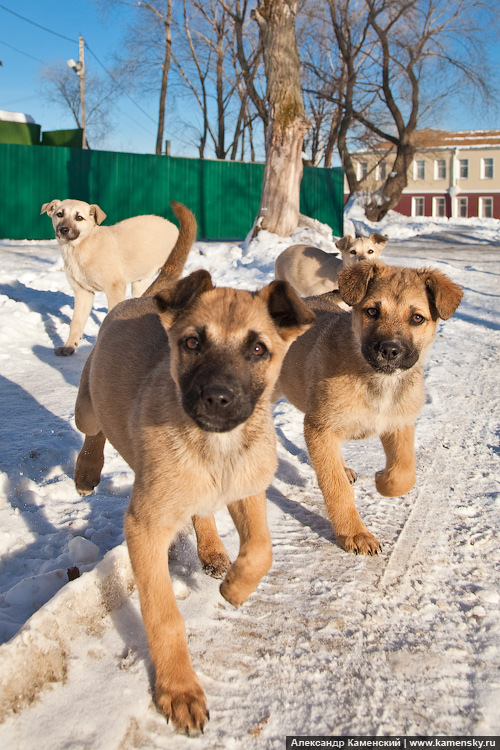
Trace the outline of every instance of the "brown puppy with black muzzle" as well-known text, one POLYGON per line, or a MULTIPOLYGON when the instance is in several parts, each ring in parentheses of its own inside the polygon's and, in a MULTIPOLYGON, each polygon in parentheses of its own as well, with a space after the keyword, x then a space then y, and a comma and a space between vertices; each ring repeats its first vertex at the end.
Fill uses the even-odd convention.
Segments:
MULTIPOLYGON (((304 432, 310 458, 338 541, 345 550, 363 554, 376 554, 381 545, 363 523, 355 506, 353 484, 356 478, 355 472, 346 465, 340 449, 344 441, 380 437, 386 456, 386 467, 376 473, 376 488, 384 496, 399 496, 408 492, 416 481, 416 462, 414 448, 414 425, 424 401, 424 359, 434 339, 439 319, 446 320, 454 313, 462 297, 461 288, 438 270, 402 268, 364 260, 339 272, 339 290, 341 298, 353 309, 347 313, 335 304, 336 292, 306 299, 306 303, 316 314, 316 324, 292 345, 284 361, 274 397, 284 396, 304 414, 304 432)), ((214 544, 213 531, 204 519, 204 545, 214 544)))
MULTIPOLYGON (((109 440, 136 473, 133 489, 125 520, 126 539, 139 593, 143 618, 156 674, 156 704, 178 729, 191 733, 202 731, 208 715, 206 700, 189 657, 183 620, 177 607, 168 572, 167 551, 178 531, 196 514, 203 517, 227 505, 240 536, 240 549, 236 561, 230 566, 219 590, 234 607, 244 603, 272 563, 271 543, 266 517, 265 492, 276 470, 277 460, 271 398, 284 356, 294 339, 308 329, 315 317, 287 283, 275 281, 256 293, 213 287, 208 271, 198 271, 158 291, 153 297, 128 300, 117 305, 104 320, 95 347, 83 370, 75 413, 77 426, 87 436, 76 464, 75 483, 81 495, 90 491, 99 483, 105 439, 109 440)), ((218 536, 213 544, 199 547, 207 565, 222 570, 230 563, 218 536)), ((213 519, 200 519, 201 527, 214 531, 213 519)))
POLYGON ((343 441, 380 437, 386 456, 386 467, 376 473, 376 488, 384 496, 399 496, 409 492, 415 481, 414 424, 424 401, 424 359, 434 339, 439 319, 446 320, 454 313, 462 298, 462 289, 440 271, 427 268, 417 269, 388 266, 381 262, 362 261, 339 272, 339 291, 342 298, 352 308, 351 312, 342 311, 332 302, 329 294, 307 300, 307 304, 316 314, 316 324, 291 347, 284 361, 275 397, 283 395, 305 414, 304 431, 308 450, 337 539, 345 550, 363 554, 377 553, 380 544, 363 523, 356 509, 352 484, 356 474, 346 466, 341 451, 343 441))

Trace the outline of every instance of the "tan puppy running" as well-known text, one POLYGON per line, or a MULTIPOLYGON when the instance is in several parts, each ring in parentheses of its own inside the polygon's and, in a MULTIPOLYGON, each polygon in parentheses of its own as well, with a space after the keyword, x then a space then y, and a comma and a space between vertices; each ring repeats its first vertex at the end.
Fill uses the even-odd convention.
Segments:
POLYGON ((62 201, 56 199, 42 205, 41 213, 47 213, 52 219, 57 240, 63 257, 66 275, 75 295, 74 311, 68 338, 64 346, 55 349, 55 355, 66 356, 74 353, 83 334, 84 328, 92 308, 95 292, 105 292, 109 310, 126 298, 126 286, 131 283, 133 296, 140 296, 149 285, 173 248, 178 236, 178 228, 171 222, 158 216, 150 215, 131 217, 111 226, 99 226, 107 216, 97 204, 90 205, 83 201, 69 199, 62 201))
MULTIPOLYGON (((423 368, 425 357, 435 336, 438 320, 446 320, 454 313, 462 298, 462 290, 439 270, 401 268, 365 260, 339 272, 340 297, 353 309, 348 313, 334 303, 336 292, 305 300, 316 315, 315 325, 293 344, 285 358, 274 396, 277 400, 283 395, 304 414, 304 433, 309 453, 338 542, 348 551, 370 555, 376 553, 381 545, 367 529, 356 510, 352 485, 356 477, 355 472, 346 465, 340 449, 344 441, 380 437, 386 456, 386 467, 376 473, 376 487, 385 496, 402 496, 413 487, 415 480, 414 425, 424 400, 423 368)), ((216 530, 203 519, 198 526, 198 535, 206 546, 217 544, 216 530)))
POLYGON ((415 481, 414 424, 424 401, 424 359, 435 336, 438 320, 446 320, 454 313, 462 298, 462 290, 440 271, 426 268, 417 269, 387 266, 381 262, 362 261, 339 272, 339 289, 342 299, 353 308, 351 312, 342 311, 329 299, 330 295, 307 300, 308 305, 317 315, 315 325, 291 347, 284 361, 276 395, 283 395, 305 414, 304 431, 308 449, 337 539, 345 550, 363 554, 376 554, 380 544, 364 525, 355 507, 352 484, 356 474, 346 466, 341 451, 342 442, 379 436, 386 455, 386 467, 376 473, 376 488, 385 496, 402 496, 413 487, 415 481))
MULTIPOLYGON (((266 520, 265 493, 277 466, 271 398, 284 355, 295 338, 309 328, 314 316, 287 283, 275 281, 256 293, 213 287, 208 271, 197 271, 176 283, 165 284, 168 268, 163 272, 163 288, 156 282, 148 292, 156 296, 125 301, 115 307, 103 322, 95 347, 83 370, 75 412, 77 427, 87 435, 76 464, 75 483, 81 495, 91 491, 100 481, 105 439, 109 440, 135 472, 134 487, 125 520, 126 539, 139 593, 145 627, 156 672, 156 703, 177 728, 190 734, 202 731, 208 715, 205 696, 192 667, 187 647, 184 624, 177 607, 168 572, 167 552, 176 534, 197 514, 204 517, 227 505, 240 537, 240 552, 221 585, 221 593, 234 607, 244 603, 271 566, 271 542, 266 520)), ((216 537, 215 542, 200 547, 205 565, 221 572, 227 566, 223 544, 216 537)), ((217 536, 212 519, 201 519, 201 525, 217 536)))
POLYGON ((288 281, 300 295, 308 297, 322 294, 338 288, 338 275, 341 268, 350 266, 362 259, 377 259, 380 255, 387 242, 387 237, 373 233, 369 237, 356 239, 348 235, 338 240, 335 244, 342 254, 341 259, 316 247, 304 244, 291 246, 279 255, 275 263, 275 278, 288 281))

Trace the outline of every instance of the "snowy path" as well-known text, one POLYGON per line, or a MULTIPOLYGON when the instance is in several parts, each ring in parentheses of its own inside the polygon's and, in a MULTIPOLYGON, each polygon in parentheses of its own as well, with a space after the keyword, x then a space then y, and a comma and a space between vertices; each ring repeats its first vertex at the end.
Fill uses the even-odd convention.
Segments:
MULTIPOLYGON (((383 498, 375 491, 373 475, 383 464, 383 452, 377 440, 348 445, 344 454, 357 473, 356 498, 361 515, 383 544, 383 553, 374 559, 347 555, 334 542, 315 477, 307 459, 299 414, 283 400, 276 407, 280 467, 268 494, 274 565, 251 599, 237 612, 218 595, 218 582, 201 574, 190 533, 178 541, 172 559, 176 591, 185 620, 192 659, 208 698, 211 718, 204 737, 193 740, 175 734, 152 706, 150 664, 135 591, 128 597, 131 576, 124 547, 121 521, 133 477, 119 457, 109 448, 103 481, 95 495, 82 499, 75 494, 71 477, 75 454, 82 442, 73 424, 74 398, 81 368, 104 313, 98 305, 81 351, 70 360, 56 360, 51 353, 64 334, 71 311, 71 300, 54 244, 1 246, 0 312, 2 439, 0 499, 0 626, 4 639, 11 637, 33 611, 59 589, 59 593, 33 616, 18 636, 0 648, 0 682, 7 677, 0 715, 0 746, 13 749, 120 748, 283 749, 286 734, 414 735, 500 735, 499 527, 500 519, 498 448, 500 321, 500 246, 458 245, 446 237, 393 242, 387 260, 413 266, 436 265, 464 287, 466 296, 457 314, 440 328, 427 370, 427 401, 417 424, 417 486, 404 498, 383 498), (91 572, 63 587, 65 571, 72 563, 91 572)), ((189 261, 212 269, 217 282, 257 287, 271 277, 270 257, 241 258, 237 249, 200 243, 204 254, 189 261)), ((232 557, 238 541, 227 513, 221 513, 216 520, 232 557)))

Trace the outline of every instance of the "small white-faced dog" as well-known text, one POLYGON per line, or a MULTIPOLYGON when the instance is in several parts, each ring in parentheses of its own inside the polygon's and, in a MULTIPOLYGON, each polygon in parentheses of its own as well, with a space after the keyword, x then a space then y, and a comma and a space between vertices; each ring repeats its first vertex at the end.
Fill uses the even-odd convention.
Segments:
POLYGON ((343 256, 339 258, 314 246, 302 244, 290 246, 277 257, 275 264, 275 278, 281 280, 288 281, 300 295, 307 297, 315 296, 338 289, 338 274, 341 268, 349 267, 358 261, 365 258, 374 260, 378 258, 387 242, 387 237, 373 232, 368 238, 353 238, 348 234, 334 243, 343 256))
POLYGON ((161 217, 153 215, 141 215, 126 219, 111 226, 100 226, 107 216, 98 205, 69 199, 63 201, 56 199, 42 205, 41 213, 47 213, 52 219, 56 237, 63 257, 66 275, 75 295, 74 311, 68 338, 64 345, 55 349, 55 355, 66 356, 74 353, 83 334, 84 328, 92 308, 95 292, 102 291, 107 295, 108 311, 125 298, 127 285, 131 283, 133 296, 140 296, 147 288, 173 249, 179 233, 175 224, 161 217))

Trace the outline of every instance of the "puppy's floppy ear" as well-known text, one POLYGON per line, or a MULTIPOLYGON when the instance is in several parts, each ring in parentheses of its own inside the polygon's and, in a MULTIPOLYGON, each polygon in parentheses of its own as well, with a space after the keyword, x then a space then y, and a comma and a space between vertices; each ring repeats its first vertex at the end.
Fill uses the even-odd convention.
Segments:
POLYGON ((62 201, 58 199, 55 199, 50 202, 43 204, 41 208, 40 214, 47 213, 51 217, 54 213, 56 209, 61 203, 62 201))
POLYGON ((96 204, 91 204, 89 208, 89 214, 93 217, 96 224, 99 225, 106 219, 106 215, 104 211, 96 204))
POLYGON ((370 234, 369 238, 373 243, 378 245, 382 245, 382 249, 384 248, 388 240, 388 237, 382 235, 377 233, 374 233, 370 234))
POLYGON ((437 317, 446 320, 451 317, 459 305, 463 295, 463 291, 460 286, 456 284, 446 275, 435 269, 424 269, 419 269, 418 273, 424 281, 431 308, 434 308, 437 317))
POLYGON ((369 283, 376 273, 377 266, 374 262, 363 259, 354 265, 340 270, 338 276, 338 283, 340 295, 343 301, 350 306, 358 304, 366 295, 369 283))
POLYGON ((346 249, 353 240, 353 238, 349 235, 347 235, 335 242, 336 247, 340 250, 343 251, 346 249))
POLYGON ((292 341, 310 328, 316 317, 287 281, 275 280, 258 292, 259 296, 267 303, 268 309, 281 337, 286 341, 292 341))
POLYGON ((190 307, 199 295, 214 288, 212 282, 211 277, 209 272, 205 270, 198 270, 185 277, 154 295, 154 299, 160 314, 166 314, 170 313, 170 322, 173 322, 178 315, 185 310, 190 307))

